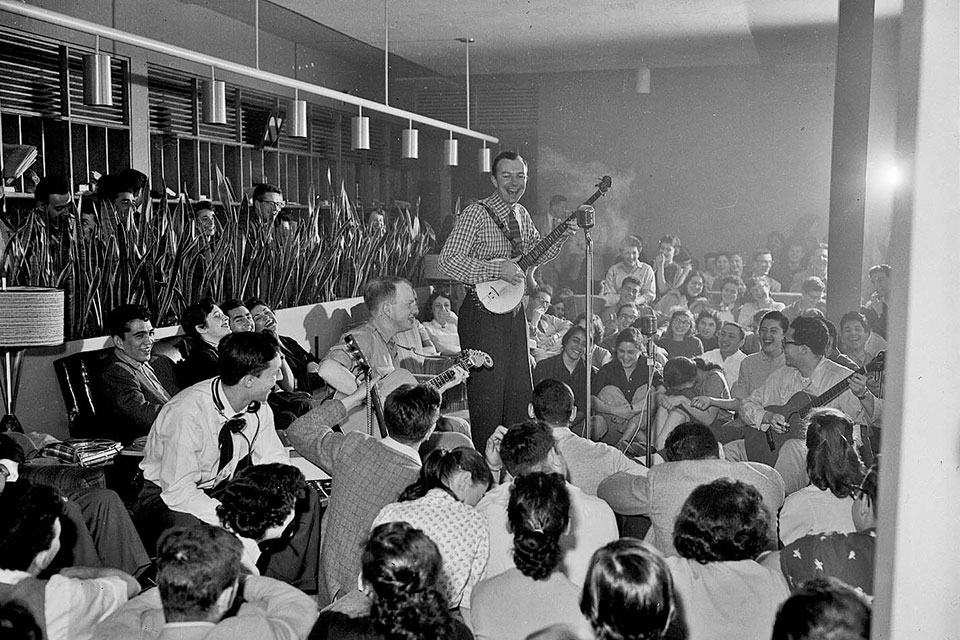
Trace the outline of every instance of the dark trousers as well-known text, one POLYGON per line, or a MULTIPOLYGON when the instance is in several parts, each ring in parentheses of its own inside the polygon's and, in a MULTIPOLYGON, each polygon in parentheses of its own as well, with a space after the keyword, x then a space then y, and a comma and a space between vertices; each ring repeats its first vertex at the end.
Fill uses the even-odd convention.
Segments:
MULTIPOLYGON (((257 563, 262 575, 283 581, 308 593, 317 593, 319 581, 319 552, 321 508, 317 492, 308 486, 306 497, 298 503, 294 520, 280 541, 270 543, 270 549, 265 551, 257 563)), ((136 508, 136 522, 148 550, 155 556, 157 542, 164 531, 177 526, 199 526, 202 522, 191 514, 170 510, 162 500, 160 487, 145 479, 136 508)))
POLYGON ((521 306, 507 314, 494 314, 484 309, 474 294, 469 293, 460 308, 458 328, 462 348, 483 350, 493 358, 493 367, 488 369, 473 369, 467 381, 467 389, 472 438, 478 451, 484 451, 487 439, 499 425, 508 426, 528 420, 527 409, 532 397, 532 375, 530 363, 526 320, 521 306))

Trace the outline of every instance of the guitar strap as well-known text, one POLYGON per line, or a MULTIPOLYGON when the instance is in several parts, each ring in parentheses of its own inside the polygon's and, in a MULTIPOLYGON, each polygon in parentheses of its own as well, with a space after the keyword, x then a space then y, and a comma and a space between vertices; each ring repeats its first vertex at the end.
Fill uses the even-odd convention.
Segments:
POLYGON ((478 203, 486 210, 490 217, 500 230, 511 245, 512 251, 511 257, 517 257, 523 253, 520 235, 518 227, 517 234, 511 234, 504 223, 487 204, 482 201, 478 203))

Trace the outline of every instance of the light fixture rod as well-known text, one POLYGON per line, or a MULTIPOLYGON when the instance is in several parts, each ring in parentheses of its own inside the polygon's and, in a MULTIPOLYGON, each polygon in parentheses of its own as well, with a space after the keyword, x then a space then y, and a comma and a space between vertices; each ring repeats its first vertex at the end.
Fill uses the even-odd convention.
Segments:
POLYGON ((76 31, 102 36, 107 39, 204 65, 215 66, 220 70, 290 88, 298 88, 307 93, 358 106, 362 106, 376 112, 402 119, 409 119, 428 126, 496 144, 499 138, 408 111, 316 85, 197 52, 62 14, 10 0, 0 0, 0 10, 41 21, 76 31))
POLYGON ((469 129, 471 125, 470 120, 470 41, 473 39, 468 39, 466 43, 466 99, 466 127, 469 129))
POLYGON ((260 37, 259 14, 259 0, 255 0, 254 5, 255 47, 255 63, 256 69, 260 70, 260 37))
POLYGON ((384 0, 384 27, 385 35, 384 58, 384 104, 389 104, 389 33, 388 10, 388 0, 384 0))

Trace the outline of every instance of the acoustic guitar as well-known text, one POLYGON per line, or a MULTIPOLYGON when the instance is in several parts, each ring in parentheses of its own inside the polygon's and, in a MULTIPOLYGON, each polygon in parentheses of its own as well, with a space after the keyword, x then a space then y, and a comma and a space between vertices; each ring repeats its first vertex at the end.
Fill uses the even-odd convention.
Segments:
POLYGON ((750 461, 763 463, 774 467, 783 443, 791 439, 806 439, 806 427, 805 418, 813 409, 826 405, 840 396, 849 388, 849 378, 856 374, 867 374, 884 370, 885 363, 885 352, 880 352, 872 361, 818 396, 805 392, 797 392, 783 405, 773 405, 765 407, 766 410, 782 415, 787 419, 789 427, 784 433, 776 433, 770 428, 763 432, 753 428, 744 429, 744 437, 747 456, 750 461))
MULTIPOLYGON (((356 364, 360 378, 365 384, 372 379, 371 368, 368 361, 359 346, 352 334, 345 334, 344 341, 348 352, 356 364)), ((389 436, 382 407, 382 400, 377 384, 370 384, 368 401, 379 428, 381 439, 389 436)), ((371 414, 364 410, 364 431, 369 435, 373 435, 371 414)))
MULTIPOLYGON (((433 387, 441 393, 462 383, 470 376, 470 369, 482 367, 493 367, 493 359, 483 351, 467 349, 457 356, 453 365, 441 373, 425 381, 418 380, 412 373, 404 369, 397 369, 385 376, 376 384, 371 386, 371 392, 375 388, 379 397, 385 397, 401 386, 423 384, 433 387)), ((369 417, 366 409, 362 405, 352 410, 338 426, 342 432, 359 431, 373 435, 368 428, 369 417)), ((360 349, 349 349, 355 360, 360 349)), ((385 424, 381 431, 381 438, 386 436, 387 430, 385 424)), ((360 368, 359 360, 357 360, 358 368, 360 368)), ((336 396, 343 397, 343 393, 336 396)))
MULTIPOLYGON (((515 309, 521 302, 526 289, 526 278, 515 285, 501 279, 497 279, 476 284, 476 295, 483 306, 490 312, 500 314, 508 313, 515 309)), ((529 272, 545 253, 555 246, 564 236, 568 222, 576 218, 576 212, 574 212, 542 239, 527 253, 517 260, 517 266, 525 272, 529 272)), ((582 204, 591 205, 606 193, 612 185, 612 180, 610 176, 603 176, 598 184, 595 193, 582 204)), ((507 259, 498 259, 494 262, 503 262, 507 259)))

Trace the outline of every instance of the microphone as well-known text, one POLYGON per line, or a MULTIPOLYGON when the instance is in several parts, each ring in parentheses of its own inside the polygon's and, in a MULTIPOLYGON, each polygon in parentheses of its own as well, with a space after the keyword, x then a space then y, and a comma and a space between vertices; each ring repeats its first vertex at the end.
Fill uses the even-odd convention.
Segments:
POLYGON ((577 219, 577 223, 580 228, 587 229, 592 229, 595 225, 595 210, 592 206, 586 205, 581 205, 576 211, 577 219))

